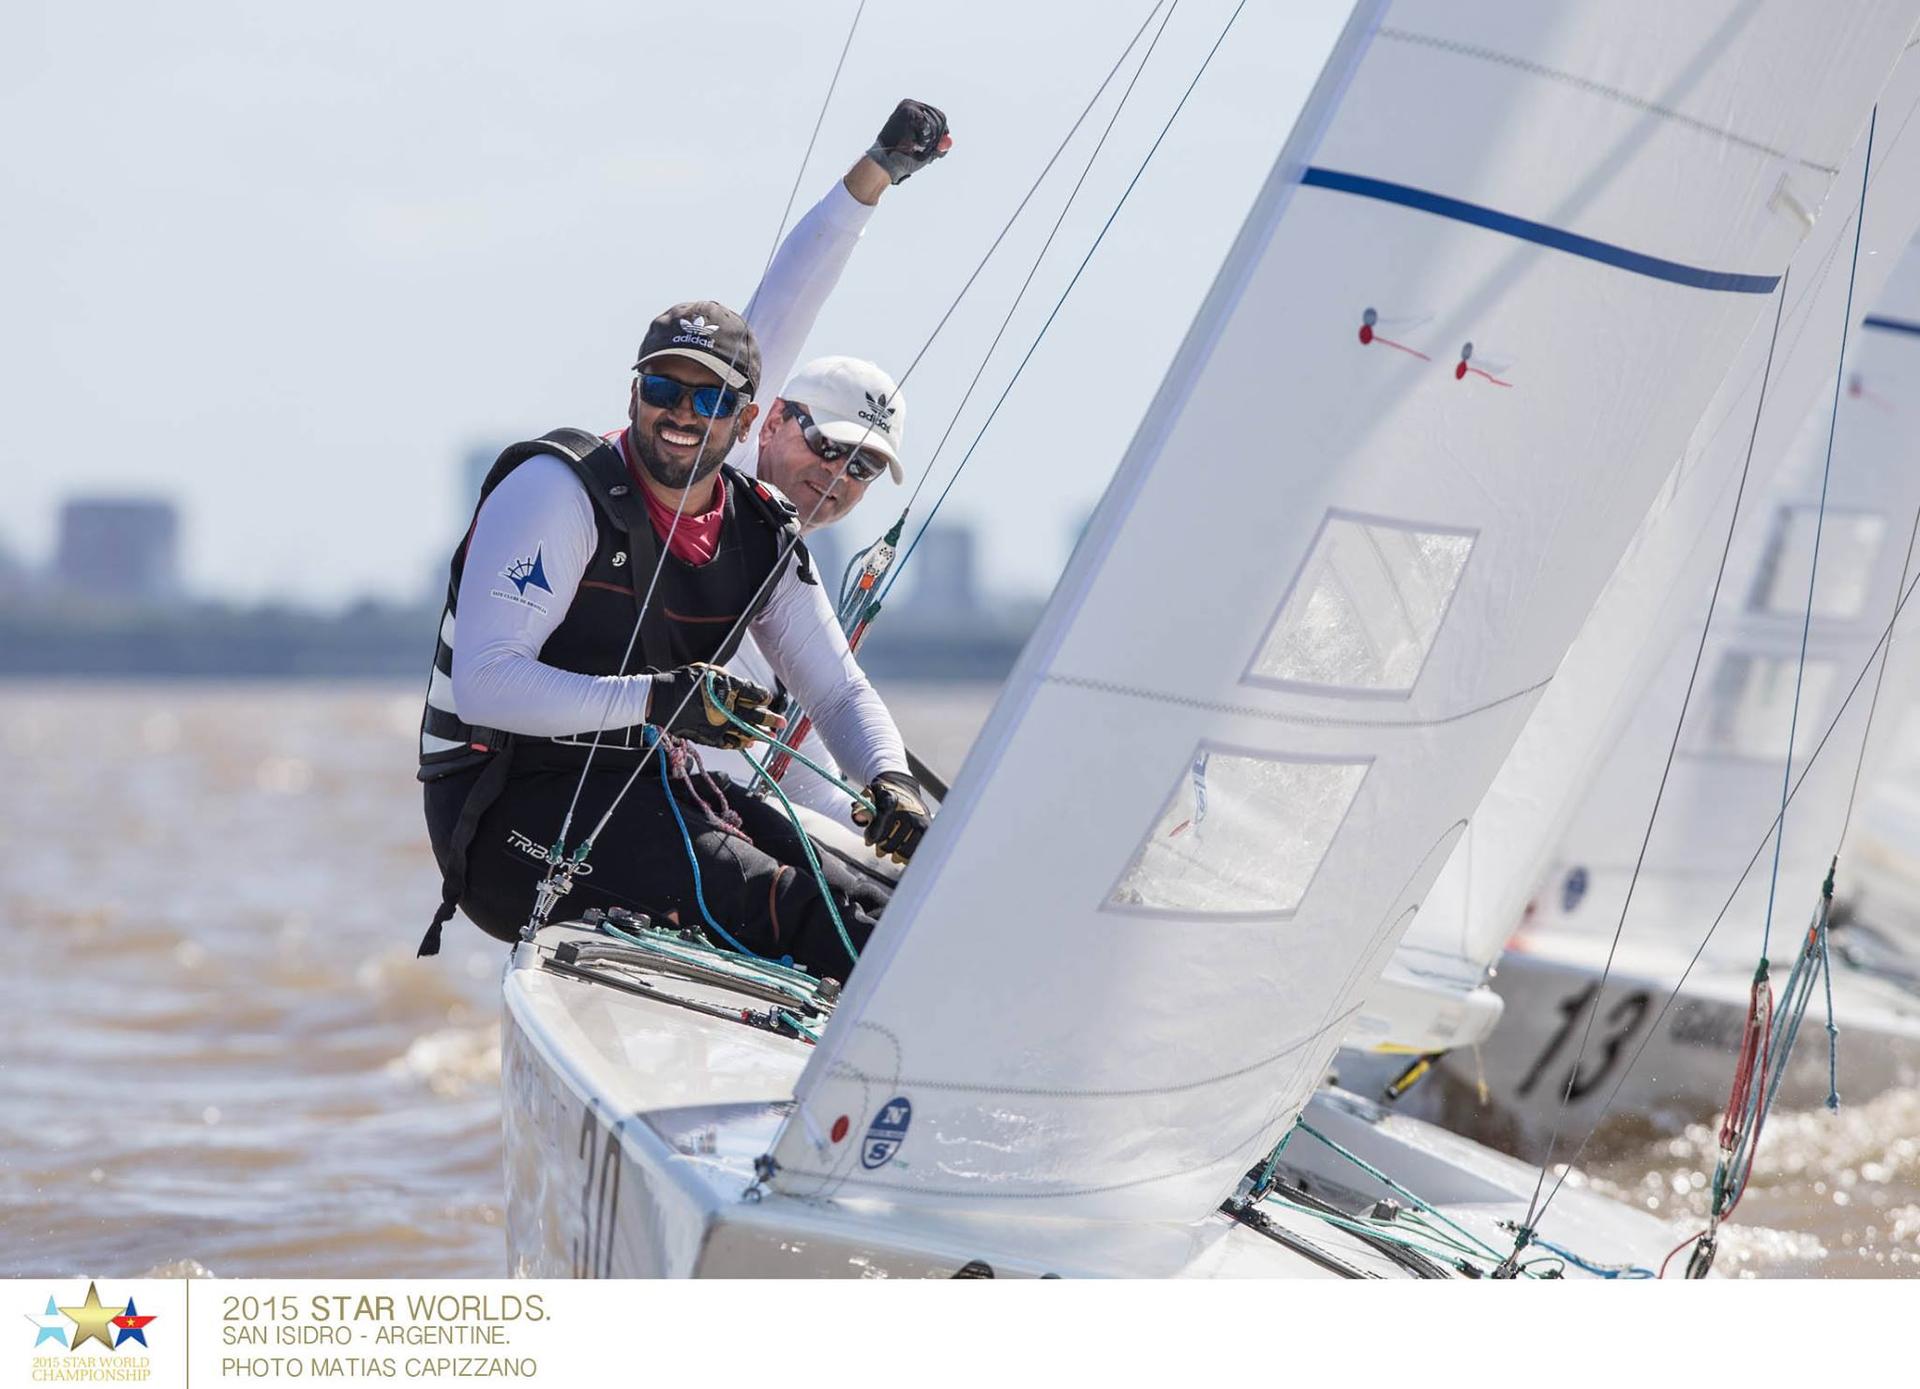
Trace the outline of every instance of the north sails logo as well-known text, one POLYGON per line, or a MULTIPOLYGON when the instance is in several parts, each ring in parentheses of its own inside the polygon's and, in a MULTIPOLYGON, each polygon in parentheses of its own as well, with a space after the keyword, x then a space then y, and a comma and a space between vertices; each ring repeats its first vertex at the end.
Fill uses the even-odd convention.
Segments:
POLYGON ((864 1168, 874 1170, 891 1163, 906 1138, 911 1121, 912 1107, 908 1097, 898 1095, 880 1107, 867 1130, 861 1149, 861 1161, 864 1168))
POLYGON ((679 323, 682 333, 671 340, 677 344, 689 344, 709 348, 714 347, 714 338, 719 329, 719 325, 710 323, 700 314, 691 319, 681 318, 679 323))
POLYGON ((884 392, 876 397, 872 392, 864 392, 868 407, 858 412, 858 417, 883 433, 891 434, 891 418, 897 412, 897 408, 888 404, 889 396, 884 392))

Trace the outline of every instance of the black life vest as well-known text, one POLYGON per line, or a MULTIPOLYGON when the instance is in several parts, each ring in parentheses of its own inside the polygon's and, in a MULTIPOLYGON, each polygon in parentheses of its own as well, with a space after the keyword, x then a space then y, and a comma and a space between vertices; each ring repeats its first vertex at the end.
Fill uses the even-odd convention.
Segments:
MULTIPOLYGON (((796 509, 778 491, 723 464, 725 511, 713 559, 697 567, 661 550, 639 487, 633 483, 619 447, 582 430, 564 429, 506 448, 485 478, 474 514, 512 469, 539 453, 565 461, 593 498, 597 537, 594 553, 563 619, 539 650, 542 663, 586 675, 617 675, 669 670, 702 661, 722 665, 733 656, 751 615, 768 600, 786 563, 798 562, 802 581, 815 582, 809 555, 799 537, 796 509), (639 605, 657 563, 661 569, 633 651, 628 650, 639 605)), ((420 731, 419 778, 425 782, 479 765, 507 745, 510 735, 462 721, 452 701, 452 655, 457 633, 457 607, 471 527, 452 559, 420 731)), ((579 764, 593 740, 592 730, 560 738, 513 738, 544 767, 579 764)), ((636 750, 643 746, 637 727, 602 731, 600 748, 636 750)))
MULTIPOLYGON (((787 563, 796 563, 802 582, 817 582, 798 527, 797 509, 778 491, 723 464, 725 510, 713 559, 697 567, 661 550, 645 503, 617 446, 583 430, 561 429, 504 450, 485 479, 467 535, 452 557, 420 732, 419 780, 427 782, 479 767, 441 864, 444 896, 418 953, 437 954, 441 929, 464 893, 466 857, 479 821, 515 773, 584 764, 595 737, 591 730, 562 738, 544 738, 475 726, 459 718, 452 695, 452 660, 457 631, 458 597, 467 551, 481 504, 515 467, 539 453, 566 462, 594 500, 596 547, 567 612, 539 650, 542 663, 587 675, 610 676, 669 670, 697 662, 724 664, 735 652, 753 615, 769 600, 787 563), (644 615, 638 608, 657 563, 660 573, 644 615), (638 615, 639 637, 628 650, 638 615)), ((598 744, 610 767, 644 748, 638 727, 602 731, 598 744)))

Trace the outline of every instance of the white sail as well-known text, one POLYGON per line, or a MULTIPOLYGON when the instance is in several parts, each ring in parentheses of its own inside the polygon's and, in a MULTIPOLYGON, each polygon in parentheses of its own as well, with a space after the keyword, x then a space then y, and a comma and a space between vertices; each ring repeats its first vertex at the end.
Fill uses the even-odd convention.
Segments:
MULTIPOLYGON (((1626 929, 1629 940, 1668 939, 1689 954, 1724 905, 1778 812, 1804 623, 1808 650, 1794 748, 1793 777, 1807 773, 1786 815, 1773 939, 1776 955, 1794 949, 1845 824, 1876 674, 1871 669, 1809 772, 1809 760, 1869 659, 1911 574, 1909 550, 1920 489, 1920 244, 1902 257, 1868 313, 1857 300, 1838 415, 1823 403, 1804 420, 1776 483, 1745 509, 1696 689, 1626 929), (1807 609, 1816 525, 1822 534, 1811 621, 1807 609), (1830 429, 1834 439, 1823 521, 1820 508, 1830 429)), ((1703 597, 1681 612, 1676 637, 1577 808, 1552 864, 1529 930, 1612 932, 1629 881, 1705 614, 1703 597)), ((1708 949, 1714 956, 1751 963, 1757 952, 1772 874, 1772 848, 1763 851, 1708 949)), ((1910 607, 1892 642, 1874 740, 1883 747, 1913 695, 1920 648, 1910 607)), ((1851 883, 1844 858, 1837 884, 1843 896, 1851 883)), ((1869 784, 1878 758, 1870 747, 1865 760, 1869 784)))
POLYGON ((1451 4, 1363 5, 1343 36, 954 789, 802 1079, 774 1155, 774 1189, 1057 1215, 1193 1220, 1212 1208, 1290 1124, 1445 858, 1808 228, 1799 208, 1818 209, 1917 17, 1913 2, 1833 11, 1790 4, 1671 4, 1451 4))
MULTIPOLYGON (((1667 743, 1685 684, 1666 680, 1670 703, 1649 697, 1659 672, 1689 668, 1743 472, 1747 473, 1742 515, 1765 518, 1790 498, 1774 486, 1805 427, 1824 445, 1850 287, 1856 312, 1878 300, 1920 219, 1920 53, 1909 48, 1880 97, 1863 225, 1857 222, 1868 141, 1863 131, 1813 229, 1792 260, 1777 345, 1770 314, 1756 325, 1676 468, 1432 890, 1348 1038, 1351 1046, 1428 1052, 1479 1040, 1499 1009, 1469 1007, 1468 998, 1493 998, 1481 986, 1509 936, 1520 925, 1577 812, 1637 709, 1648 715, 1633 766, 1610 778, 1622 793, 1587 818, 1608 824, 1608 864, 1636 854, 1667 743), (1857 282, 1850 281, 1856 224, 1862 225, 1857 282), (1766 405, 1755 426, 1764 376, 1766 405)), ((1572 865, 1551 886, 1591 924, 1606 914, 1583 899, 1593 869, 1572 865)), ((1738 606, 1753 577, 1736 571, 1727 580, 1722 611, 1738 606)), ((1843 452, 1854 448, 1857 429, 1849 422, 1838 434, 1843 452)), ((1858 557, 1828 555, 1830 564, 1849 565, 1858 557)))

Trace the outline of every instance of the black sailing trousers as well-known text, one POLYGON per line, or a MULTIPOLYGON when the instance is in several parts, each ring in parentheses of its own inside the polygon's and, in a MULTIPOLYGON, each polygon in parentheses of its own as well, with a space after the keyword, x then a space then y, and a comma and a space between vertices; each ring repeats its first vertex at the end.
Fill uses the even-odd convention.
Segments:
MULTIPOLYGON (((782 810, 717 777, 711 782, 740 820, 745 839, 720 827, 680 779, 670 783, 698 864, 700 892, 713 919, 754 952, 772 958, 788 956, 817 975, 845 980, 853 963, 837 935, 794 826, 782 810)), ((656 763, 650 761, 594 845, 585 873, 554 909, 554 921, 576 917, 591 907, 624 907, 688 926, 704 925, 689 854, 656 763)), ((576 767, 522 771, 517 764, 501 794, 481 818, 469 849, 461 909, 477 926, 502 941, 516 941, 531 912, 547 846, 553 842, 580 777, 576 767)), ((821 864, 854 947, 863 948, 890 896, 890 887, 821 852, 821 864)), ((435 854, 444 868, 456 821, 477 773, 468 771, 425 784, 426 819, 435 854)), ((631 762, 596 767, 588 774, 570 832, 569 851, 598 822, 628 777, 631 762)))

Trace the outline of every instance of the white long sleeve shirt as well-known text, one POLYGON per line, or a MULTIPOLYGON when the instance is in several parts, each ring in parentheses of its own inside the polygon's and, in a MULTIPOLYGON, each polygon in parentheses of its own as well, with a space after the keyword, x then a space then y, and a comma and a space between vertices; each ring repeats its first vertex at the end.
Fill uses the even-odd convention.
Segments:
MULTIPOLYGON (((526 460, 501 482, 480 510, 463 569, 451 674, 453 700, 460 717, 470 724, 549 738, 645 722, 652 682, 648 675, 594 676, 561 669, 539 661, 539 651, 567 614, 598 543, 594 504, 577 476, 559 459, 541 455, 526 460), (517 582, 534 571, 542 582, 517 582)), ((883 771, 907 771, 903 744, 890 716, 850 653, 824 588, 800 581, 796 564, 788 566, 748 628, 774 673, 807 705, 834 760, 864 784, 883 771)))
MULTIPOLYGON (((833 291, 876 208, 857 201, 839 179, 787 234, 744 313, 761 351, 761 373, 756 392, 764 424, 768 405, 781 393, 824 304, 833 291)), ((756 473, 758 445, 757 432, 735 447, 728 461, 743 472, 756 473)))

